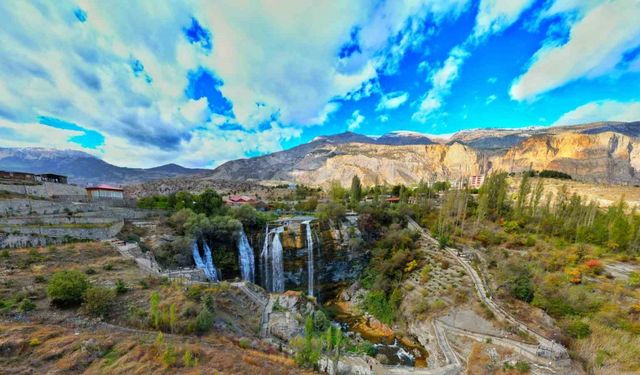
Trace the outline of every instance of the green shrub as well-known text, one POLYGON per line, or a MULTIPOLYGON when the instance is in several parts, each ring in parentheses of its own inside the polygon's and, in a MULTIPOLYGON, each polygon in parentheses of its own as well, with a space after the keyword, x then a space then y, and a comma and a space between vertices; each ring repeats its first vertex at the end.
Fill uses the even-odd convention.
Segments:
POLYGON ((363 309, 369 312, 382 322, 387 324, 391 324, 395 318, 398 306, 401 299, 401 293, 399 289, 395 289, 391 296, 387 297, 383 291, 377 290, 368 292, 363 302, 363 309))
POLYGON ((75 270, 65 270, 54 273, 50 279, 47 286, 47 294, 53 304, 60 306, 71 306, 80 304, 82 302, 84 294, 90 285, 85 275, 79 271, 75 270))
POLYGON ((102 268, 107 271, 110 271, 114 269, 114 267, 112 263, 106 263, 102 268))
POLYGON ((128 290, 129 289, 127 285, 123 280, 119 279, 118 279, 115 284, 115 291, 118 295, 126 293, 128 290))
POLYGON ((183 365, 186 367, 194 367, 197 363, 197 359, 190 350, 186 350, 183 355, 183 365))
POLYGON ((34 278, 34 282, 37 283, 45 283, 47 280, 45 276, 43 275, 36 275, 34 278))
POLYGON ((210 310, 205 307, 203 307, 200 312, 196 318, 196 323, 195 328, 197 332, 201 334, 206 332, 212 328, 214 319, 214 314, 210 310))
POLYGON ((17 310, 24 313, 25 312, 31 311, 36 309, 36 306, 34 302, 33 302, 28 298, 24 298, 20 303, 17 308, 17 310))
POLYGON ((521 373, 525 373, 529 371, 530 371, 530 364, 527 362, 521 361, 517 361, 514 367, 517 371, 521 373))
POLYGON ((115 295, 114 290, 105 287, 93 286, 86 291, 85 296, 85 301, 83 305, 84 310, 89 314, 98 317, 105 317, 111 310, 113 306, 115 295))
POLYGON ((578 319, 572 321, 567 325, 566 330, 567 334, 572 337, 577 339, 586 338, 591 334, 591 330, 589 325, 578 319))
POLYGON ((245 349, 249 348, 251 343, 249 339, 247 338, 241 338, 238 343, 238 344, 241 348, 245 349))
POLYGON ((85 273, 85 274, 89 275, 93 275, 97 273, 97 272, 94 268, 90 267, 88 268, 84 271, 85 273))
POLYGON ((177 354, 174 349, 172 345, 167 345, 167 346, 161 357, 162 361, 162 362, 166 368, 169 368, 175 365, 177 361, 177 354))

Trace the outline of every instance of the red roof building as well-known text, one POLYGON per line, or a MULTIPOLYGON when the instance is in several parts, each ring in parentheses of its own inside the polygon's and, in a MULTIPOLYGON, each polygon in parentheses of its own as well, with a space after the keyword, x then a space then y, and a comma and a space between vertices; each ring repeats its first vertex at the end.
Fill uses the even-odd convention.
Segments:
POLYGON ((123 189, 115 187, 109 185, 101 184, 102 185, 92 186, 86 188, 89 200, 102 199, 124 199, 124 194, 123 189))
POLYGON ((240 195, 231 195, 229 196, 228 196, 225 202, 228 205, 233 206, 244 205, 246 204, 254 206, 259 202, 256 198, 250 196, 240 195))

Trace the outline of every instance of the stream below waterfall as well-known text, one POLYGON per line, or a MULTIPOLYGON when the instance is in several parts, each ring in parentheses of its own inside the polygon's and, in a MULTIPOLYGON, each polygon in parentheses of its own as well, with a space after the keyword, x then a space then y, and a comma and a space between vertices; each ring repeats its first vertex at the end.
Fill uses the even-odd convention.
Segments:
POLYGON ((406 366, 423 368, 427 366, 427 361, 428 353, 422 346, 414 344, 394 334, 388 335, 381 332, 367 325, 365 317, 354 313, 342 303, 331 301, 324 305, 335 320, 340 324, 344 331, 354 332, 373 344, 377 356, 383 354, 386 358, 386 365, 397 366, 406 366))

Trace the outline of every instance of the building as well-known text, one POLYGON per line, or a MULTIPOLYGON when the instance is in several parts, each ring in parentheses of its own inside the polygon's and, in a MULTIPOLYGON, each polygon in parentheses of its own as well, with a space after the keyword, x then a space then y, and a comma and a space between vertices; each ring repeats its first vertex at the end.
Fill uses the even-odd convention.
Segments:
POLYGON ((68 178, 62 175, 48 173, 44 174, 37 174, 20 172, 6 171, 0 171, 0 178, 14 181, 37 182, 50 182, 54 183, 67 184, 68 178))
POLYGON ((97 186, 86 187, 87 194, 90 201, 100 199, 111 199, 124 200, 124 194, 123 189, 106 185, 97 185, 97 186))
POLYGON ((41 174, 35 175, 35 177, 36 181, 47 182, 57 183, 62 184, 67 184, 68 180, 67 176, 60 175, 48 173, 46 174, 41 174))
POLYGON ((258 200, 255 198, 250 196, 240 195, 229 195, 225 201, 226 204, 230 206, 250 205, 255 206, 258 204, 258 200))
POLYGON ((470 176, 468 180, 468 186, 471 188, 480 188, 484 181, 485 177, 484 175, 478 175, 476 176, 470 176))
POLYGON ((400 198, 398 197, 388 197, 390 198, 386 198, 385 201, 389 203, 398 203, 400 202, 400 198))

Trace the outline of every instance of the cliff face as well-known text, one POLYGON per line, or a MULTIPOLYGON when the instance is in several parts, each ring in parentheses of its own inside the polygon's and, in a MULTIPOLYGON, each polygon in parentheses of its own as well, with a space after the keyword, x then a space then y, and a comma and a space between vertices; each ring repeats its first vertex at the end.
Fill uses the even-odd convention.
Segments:
POLYGON ((399 184, 415 184, 421 180, 430 181, 448 179, 452 180, 499 170, 515 172, 531 169, 539 170, 550 169, 565 172, 577 179, 585 181, 630 184, 640 184, 640 122, 630 123, 616 123, 604 122, 600 123, 561 127, 510 129, 486 129, 466 131, 453 135, 449 140, 428 144, 413 144, 407 140, 391 144, 356 136, 352 133, 320 138, 292 149, 256 158, 229 162, 215 169, 210 178, 237 180, 279 180, 314 185, 326 185, 335 179, 347 186, 356 173, 365 185, 378 183, 399 184))
POLYGON ((558 170, 569 174, 579 180, 595 182, 622 183, 640 183, 640 139, 613 132, 606 132, 597 134, 564 133, 555 135, 546 135, 529 138, 510 149, 503 155, 491 158, 493 169, 517 172, 531 168, 536 170, 549 169, 558 170))

